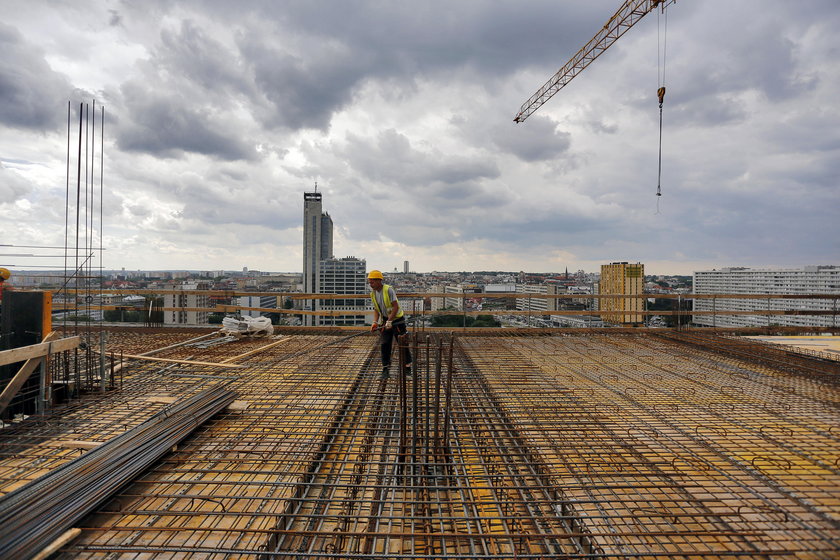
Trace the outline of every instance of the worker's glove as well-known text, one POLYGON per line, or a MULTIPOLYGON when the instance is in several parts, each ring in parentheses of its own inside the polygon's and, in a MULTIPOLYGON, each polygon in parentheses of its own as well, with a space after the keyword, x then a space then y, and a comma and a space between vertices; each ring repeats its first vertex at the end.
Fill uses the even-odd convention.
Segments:
POLYGON ((370 331, 375 333, 378 328, 378 324, 377 323, 373 323, 371 326, 370 331))
POLYGON ((392 327, 392 322, 391 320, 387 320, 385 324, 385 330, 390 330, 392 327))

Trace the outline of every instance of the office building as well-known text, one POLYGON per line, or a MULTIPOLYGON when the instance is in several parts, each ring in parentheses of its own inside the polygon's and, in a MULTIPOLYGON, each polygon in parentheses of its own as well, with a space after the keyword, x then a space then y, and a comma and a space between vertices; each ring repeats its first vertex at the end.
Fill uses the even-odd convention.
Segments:
MULTIPOLYGON (((278 306, 278 296, 238 296, 238 305, 244 308, 258 308, 265 309, 270 308, 275 310, 278 306)), ((239 312, 243 316, 253 317, 268 316, 269 312, 247 309, 243 309, 239 312)))
POLYGON ((836 294, 838 298, 830 299, 760 298, 695 298, 693 304, 694 311, 704 311, 710 314, 693 315, 693 324, 715 327, 743 327, 775 325, 797 327, 837 327, 836 315, 773 315, 766 312, 782 310, 827 311, 836 310, 840 293, 840 266, 826 265, 795 268, 762 268, 732 267, 693 272, 693 293, 699 294, 790 295, 823 294, 836 294), (733 315, 719 314, 728 311, 756 311, 755 315, 733 315))
MULTIPOLYGON (((308 293, 318 293, 320 282, 320 268, 319 264, 322 260, 333 258, 333 224, 329 214, 322 212, 322 194, 317 192, 304 193, 303 261, 303 292, 308 293)), ((316 311, 319 305, 315 300, 305 300, 303 305, 305 311, 316 311)), ((314 315, 304 315, 303 325, 310 326, 317 324, 314 315)))
MULTIPOLYGON (((643 294, 644 282, 644 265, 640 263, 630 264, 626 262, 616 262, 606 265, 602 265, 599 287, 599 295, 639 296, 643 294)), ((625 326, 639 325, 644 323, 644 315, 640 312, 644 310, 644 298, 619 297, 621 298, 601 298, 599 306, 601 318, 608 323, 625 326)))
POLYGON ((203 290, 209 290, 209 284, 204 282, 184 282, 179 285, 175 283, 167 287, 171 289, 180 290, 180 292, 164 294, 164 308, 182 308, 177 310, 168 310, 163 313, 164 325, 208 325, 208 312, 195 310, 199 308, 206 308, 210 306, 209 297, 203 290))
MULTIPOLYGON (((558 300, 555 298, 539 298, 517 297, 516 302, 516 309, 520 311, 540 312, 547 311, 554 311, 558 310, 558 300)), ((516 294, 527 294, 556 295, 563 292, 558 290, 558 286, 551 284, 516 284, 516 294)))
MULTIPOLYGON (((368 290, 366 278, 366 261, 351 256, 339 259, 332 258, 321 260, 319 264, 319 284, 318 293, 329 294, 366 294, 368 290)), ((343 313, 338 316, 326 316, 318 317, 315 324, 322 325, 364 325, 366 321, 366 313, 372 313, 372 306, 369 298, 360 299, 354 298, 346 299, 328 299, 319 301, 318 308, 323 311, 335 311, 343 313), (358 311, 357 315, 344 315, 349 311, 358 311)))
POLYGON ((466 299, 479 298, 482 291, 481 287, 473 284, 459 284, 455 285, 442 285, 432 286, 432 293, 453 294, 450 296, 431 298, 431 310, 443 310, 447 309, 460 311, 464 311, 465 305, 470 306, 466 299))

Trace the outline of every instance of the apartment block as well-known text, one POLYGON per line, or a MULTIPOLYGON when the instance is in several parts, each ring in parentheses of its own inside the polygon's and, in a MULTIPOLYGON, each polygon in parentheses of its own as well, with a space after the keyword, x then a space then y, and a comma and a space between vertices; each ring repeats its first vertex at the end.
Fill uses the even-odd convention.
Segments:
POLYGON ((836 311, 840 297, 840 266, 830 265, 819 265, 796 268, 763 268, 731 267, 693 272, 693 293, 698 294, 790 295, 831 294, 839 296, 833 299, 755 298, 695 298, 693 304, 693 310, 713 312, 712 314, 694 315, 693 322, 698 325, 717 327, 745 327, 773 325, 803 327, 830 327, 839 326, 834 315, 771 315, 766 311, 785 310, 804 310, 836 311), (755 314, 731 315, 717 315, 725 311, 756 312, 755 314))
MULTIPOLYGON (((558 300, 555 298, 537 298, 517 297, 516 302, 516 309, 520 311, 542 312, 558 310, 558 300)), ((553 284, 516 284, 516 294, 529 294, 556 295, 559 293, 563 293, 562 290, 558 291, 558 286, 553 284)))
POLYGON ((164 308, 182 308, 164 311, 164 325, 206 325, 208 321, 208 311, 196 311, 195 308, 208 308, 210 303, 208 294, 196 292, 209 289, 209 284, 202 282, 187 282, 179 284, 172 284, 167 288, 181 291, 164 295, 164 308))
MULTIPOLYGON (((332 258, 321 260, 319 264, 319 283, 317 293, 332 294, 366 294, 368 290, 366 275, 366 261, 351 256, 339 259, 332 258)), ((372 313, 372 307, 369 299, 331 299, 319 301, 318 308, 325 311, 359 312, 352 315, 318 317, 317 325, 364 325, 366 321, 366 314, 372 313)))
MULTIPOLYGON (((602 266, 599 287, 599 295, 614 295, 631 296, 643 294, 644 282, 644 265, 640 263, 616 262, 602 266)), ((608 323, 626 326, 644 324, 644 315, 640 312, 644 310, 644 298, 601 298, 599 306, 601 318, 608 323)))

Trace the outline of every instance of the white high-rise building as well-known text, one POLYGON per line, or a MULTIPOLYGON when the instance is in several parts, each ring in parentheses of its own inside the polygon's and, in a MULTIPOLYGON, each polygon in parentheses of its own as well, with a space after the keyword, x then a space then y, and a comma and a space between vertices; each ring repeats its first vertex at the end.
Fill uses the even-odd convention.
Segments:
MULTIPOLYGON (((531 311, 535 312, 550 311, 556 311, 558 308, 557 298, 536 298, 518 297, 516 300, 516 309, 520 311, 531 311)), ((558 286, 551 284, 517 284, 515 289, 517 294, 558 295, 558 286)))
MULTIPOLYGON (((352 257, 346 257, 341 259, 328 258, 319 262, 319 277, 320 281, 318 293, 329 294, 367 294, 366 261, 352 257)), ((340 316, 320 316, 315 324, 322 325, 364 325, 366 320, 366 313, 373 313, 369 298, 361 299, 354 299, 333 299, 323 300, 319 306, 320 310, 328 311, 357 312, 357 314, 344 314, 340 316)))
POLYGON ((695 294, 795 295, 816 294, 836 294, 839 298, 829 299, 747 298, 695 298, 693 304, 694 311, 709 311, 715 313, 708 315, 694 315, 693 322, 698 325, 722 327, 742 327, 771 325, 806 327, 831 327, 840 325, 835 316, 829 315, 767 315, 766 310, 818 310, 829 311, 836 310, 840 296, 840 266, 828 265, 824 266, 808 266, 790 269, 734 267, 693 272, 693 290, 695 294), (756 311, 755 315, 718 315, 726 311, 756 311))
POLYGON ((209 284, 201 282, 187 282, 179 284, 173 284, 167 287, 181 291, 176 293, 169 293, 164 296, 164 308, 181 308, 176 310, 164 311, 164 325, 206 325, 208 321, 208 312, 194 310, 198 308, 209 308, 209 296, 205 293, 197 293, 209 289, 209 284))
MULTIPOLYGON (((251 308, 261 308, 266 309, 271 308, 276 309, 278 306, 278 296, 239 296, 237 300, 239 306, 251 308)), ((265 316, 269 313, 253 310, 240 310, 241 316, 255 317, 265 316)))
MULTIPOLYGON (((303 292, 308 293, 318 293, 320 284, 320 262, 325 259, 333 258, 333 224, 329 214, 322 212, 322 194, 317 192, 304 193, 303 258, 303 292)), ((304 310, 312 311, 319 309, 319 304, 314 300, 304 300, 304 310)), ((318 323, 313 315, 304 315, 303 325, 310 326, 318 323)))

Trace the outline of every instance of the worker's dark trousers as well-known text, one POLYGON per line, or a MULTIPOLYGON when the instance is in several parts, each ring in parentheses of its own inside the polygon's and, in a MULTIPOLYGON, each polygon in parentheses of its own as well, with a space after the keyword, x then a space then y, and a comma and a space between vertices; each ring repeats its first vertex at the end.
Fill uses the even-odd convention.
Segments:
MULTIPOLYGON (((390 365, 393 341, 395 335, 401 335, 407 333, 407 328, 405 318, 403 317, 392 322, 392 328, 388 330, 383 330, 381 336, 381 355, 383 367, 386 367, 390 365)), ((410 364, 412 361, 411 353, 407 347, 405 349, 405 364, 410 364)))

